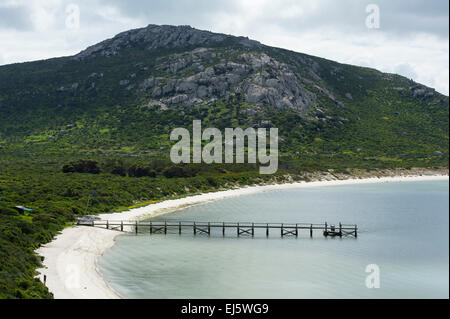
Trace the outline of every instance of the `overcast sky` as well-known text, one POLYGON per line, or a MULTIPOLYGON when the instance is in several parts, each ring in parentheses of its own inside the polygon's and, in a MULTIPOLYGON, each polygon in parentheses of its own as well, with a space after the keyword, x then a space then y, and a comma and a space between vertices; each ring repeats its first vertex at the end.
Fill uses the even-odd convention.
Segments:
POLYGON ((371 67, 387 72, 398 73, 434 88, 444 94, 449 95, 449 0, 252 0, 141 0, 0 0, 0 65, 75 54, 87 47, 128 29, 143 27, 149 24, 189 25, 193 27, 222 33, 247 36, 268 45, 281 47, 346 63, 371 67), (379 9, 379 26, 376 22, 376 10, 368 4, 376 4, 379 9), (76 17, 79 9, 79 24, 76 17))

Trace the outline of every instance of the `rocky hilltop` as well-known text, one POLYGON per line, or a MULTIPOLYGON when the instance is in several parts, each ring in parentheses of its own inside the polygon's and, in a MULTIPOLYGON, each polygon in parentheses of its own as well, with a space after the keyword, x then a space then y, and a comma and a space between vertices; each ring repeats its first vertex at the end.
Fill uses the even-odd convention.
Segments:
MULTIPOLYGON (((138 48, 151 52, 163 49, 196 48, 191 50, 159 59, 160 64, 156 67, 157 71, 164 72, 167 76, 151 77, 145 79, 140 83, 134 83, 132 74, 126 79, 119 80, 119 84, 129 90, 138 89, 144 92, 150 92, 149 104, 159 105, 163 108, 183 105, 188 107, 198 104, 208 103, 223 98, 227 99, 241 93, 249 103, 267 104, 281 108, 287 107, 296 109, 303 112, 309 108, 316 105, 316 95, 304 87, 307 79, 303 79, 294 68, 271 57, 264 53, 263 46, 258 42, 242 37, 237 37, 193 29, 189 26, 164 26, 150 25, 145 28, 128 31, 88 48, 73 58, 80 61, 93 58, 118 56, 127 49, 138 48), (233 48, 225 51, 219 47, 225 43, 233 48), (256 52, 246 52, 250 49, 254 49, 256 52)), ((318 88, 320 93, 334 100, 333 96, 325 89, 318 88)), ((314 62, 308 61, 314 68, 314 62)))
POLYGON ((107 57, 111 56, 118 55, 121 50, 126 48, 139 47, 149 51, 159 49, 193 47, 213 45, 228 40, 234 41, 237 44, 249 47, 261 47, 261 43, 242 37, 236 37, 229 35, 214 33, 208 31, 198 30, 189 26, 151 25, 144 28, 131 30, 121 33, 110 39, 104 41, 88 48, 75 56, 74 58, 81 60, 98 56, 103 56, 107 57))
MULTIPOLYGON (((346 79, 339 65, 325 71, 318 62, 305 55, 297 55, 286 60, 286 51, 280 58, 279 53, 273 56, 273 49, 247 38, 209 32, 195 29, 189 26, 148 25, 148 27, 124 32, 112 38, 90 47, 73 57, 77 61, 84 61, 92 59, 126 56, 130 50, 137 49, 150 54, 163 50, 175 50, 180 52, 157 58, 154 70, 160 76, 150 76, 138 82, 135 70, 116 83, 123 89, 148 97, 148 105, 157 105, 164 109, 176 106, 190 107, 195 105, 206 104, 222 99, 228 100, 237 95, 243 96, 246 102, 253 103, 257 106, 268 105, 279 108, 287 108, 294 109, 304 114, 311 110, 322 114, 324 105, 334 105, 341 108, 345 108, 345 101, 353 99, 352 92, 342 92, 339 100, 334 89, 327 86, 320 74, 328 71, 339 81, 355 81, 359 79, 346 79)), ((399 92, 406 93, 410 92, 414 97, 434 97, 434 90, 404 80, 404 86, 393 88, 399 92)), ((150 67, 139 63, 140 71, 148 71, 150 67)))

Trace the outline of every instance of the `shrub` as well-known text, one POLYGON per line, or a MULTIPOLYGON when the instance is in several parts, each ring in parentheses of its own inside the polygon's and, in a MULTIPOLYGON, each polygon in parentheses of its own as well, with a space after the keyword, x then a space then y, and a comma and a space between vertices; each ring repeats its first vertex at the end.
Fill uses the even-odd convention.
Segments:
POLYGON ((63 166, 63 170, 62 168, 63 173, 82 173, 99 174, 100 170, 98 166, 98 162, 89 160, 77 160, 79 161, 72 162, 68 164, 63 166))
POLYGON ((150 169, 150 167, 141 167, 136 165, 132 165, 128 170, 128 176, 133 177, 156 177, 156 172, 150 169))
POLYGON ((193 169, 189 167, 173 166, 172 166, 163 171, 163 175, 168 178, 181 177, 192 177, 196 175, 196 173, 193 169))
POLYGON ((15 210, 10 208, 3 207, 0 207, 0 214, 2 215, 17 216, 18 214, 19 213, 15 210))

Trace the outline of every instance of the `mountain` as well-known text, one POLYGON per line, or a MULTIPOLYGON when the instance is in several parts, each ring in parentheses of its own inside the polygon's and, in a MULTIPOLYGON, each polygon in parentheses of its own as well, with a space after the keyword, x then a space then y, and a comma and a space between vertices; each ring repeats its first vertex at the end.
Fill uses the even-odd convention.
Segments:
POLYGON ((34 251, 80 216, 124 210, 167 199, 257 183, 304 181, 323 178, 342 178, 391 174, 421 174, 430 170, 448 173, 448 128, 449 98, 430 88, 395 74, 387 74, 372 69, 342 64, 316 57, 264 45, 246 38, 197 30, 187 26, 152 26, 128 31, 88 48, 74 56, 4 66, 0 66, 0 298, 52 298, 51 292, 35 277, 41 261, 34 251), (256 165, 199 164, 175 165, 169 161, 170 133, 176 127, 191 128, 194 119, 202 119, 202 126, 223 129, 227 127, 279 127, 280 164, 275 175, 260 175, 256 165), (33 210, 16 210, 19 205, 33 210))
POLYGON ((202 119, 205 125, 217 127, 279 127, 283 153, 299 157, 330 156, 346 159, 385 159, 390 162, 408 160, 443 163, 448 160, 448 98, 432 89, 398 75, 382 73, 373 69, 342 64, 316 57, 268 46, 246 38, 197 30, 188 26, 150 26, 128 31, 90 47, 74 56, 0 67, 0 147, 4 150, 79 150, 98 149, 131 152, 145 151, 165 155, 161 151, 171 145, 166 135, 175 127, 191 125, 193 119, 202 119))

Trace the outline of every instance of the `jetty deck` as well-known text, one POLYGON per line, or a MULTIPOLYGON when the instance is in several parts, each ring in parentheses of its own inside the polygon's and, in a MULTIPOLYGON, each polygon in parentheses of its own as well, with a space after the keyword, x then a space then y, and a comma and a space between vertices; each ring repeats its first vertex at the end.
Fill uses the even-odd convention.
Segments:
POLYGON ((314 233, 319 231, 324 237, 352 237, 357 238, 358 234, 358 229, 356 224, 346 224, 338 223, 337 225, 325 223, 321 224, 299 223, 265 223, 243 222, 210 222, 188 221, 122 221, 100 220, 93 220, 88 222, 78 221, 77 225, 97 227, 118 231, 139 234, 182 234, 205 235, 209 236, 214 235, 220 235, 224 237, 231 235, 239 237, 242 236, 248 236, 252 237, 264 235, 268 237, 272 235, 277 235, 282 237, 291 236, 299 237, 300 233, 313 237, 314 233))

